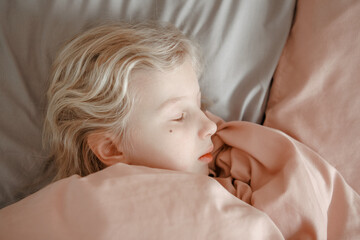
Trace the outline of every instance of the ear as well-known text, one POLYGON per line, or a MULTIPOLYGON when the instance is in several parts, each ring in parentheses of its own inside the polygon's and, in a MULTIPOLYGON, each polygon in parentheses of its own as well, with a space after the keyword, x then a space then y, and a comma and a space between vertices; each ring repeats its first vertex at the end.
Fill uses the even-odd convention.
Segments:
POLYGON ((115 143, 110 135, 111 134, 103 133, 92 133, 87 137, 87 142, 90 148, 100 161, 106 165, 106 166, 110 166, 117 163, 121 162, 123 163, 127 163, 126 158, 125 160, 124 154, 121 148, 120 144, 115 144, 115 143))

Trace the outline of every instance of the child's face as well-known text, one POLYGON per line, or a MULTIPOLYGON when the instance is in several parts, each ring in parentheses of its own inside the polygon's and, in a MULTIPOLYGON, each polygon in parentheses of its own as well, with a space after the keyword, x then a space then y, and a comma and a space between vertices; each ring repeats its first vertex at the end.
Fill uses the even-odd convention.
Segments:
POLYGON ((124 155, 127 161, 131 164, 166 169, 197 173, 208 174, 208 163, 212 158, 204 155, 212 151, 213 145, 211 139, 216 130, 216 124, 209 119, 200 108, 200 103, 201 95, 197 78, 190 61, 186 61, 184 64, 169 72, 147 71, 138 71, 133 74, 131 89, 136 95, 138 99, 135 104, 129 120, 130 134, 129 140, 133 147, 133 151, 124 151, 124 155))

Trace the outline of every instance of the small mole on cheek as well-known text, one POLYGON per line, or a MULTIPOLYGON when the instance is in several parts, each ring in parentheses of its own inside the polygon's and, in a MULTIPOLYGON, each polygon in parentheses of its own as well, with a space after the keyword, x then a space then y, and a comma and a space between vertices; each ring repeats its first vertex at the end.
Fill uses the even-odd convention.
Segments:
POLYGON ((170 128, 169 132, 172 133, 172 130, 170 128))

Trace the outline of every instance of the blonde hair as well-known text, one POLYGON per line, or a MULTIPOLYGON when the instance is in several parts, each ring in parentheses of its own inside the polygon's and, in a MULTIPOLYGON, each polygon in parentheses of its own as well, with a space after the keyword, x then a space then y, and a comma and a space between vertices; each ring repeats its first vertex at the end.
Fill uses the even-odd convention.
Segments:
POLYGON ((51 159, 55 162, 56 172, 55 180, 77 174, 83 177, 106 167, 91 150, 87 142, 89 134, 100 131, 112 133, 126 141, 127 129, 127 119, 130 113, 135 97, 130 94, 128 90, 131 79, 131 73, 139 69, 167 71, 183 63, 187 57, 191 59, 195 71, 200 75, 202 70, 198 47, 176 28, 168 24, 151 23, 130 24, 124 23, 103 25, 89 30, 79 35, 65 45, 58 55, 53 65, 51 81, 47 94, 48 106, 43 129, 43 142, 50 154, 51 159))

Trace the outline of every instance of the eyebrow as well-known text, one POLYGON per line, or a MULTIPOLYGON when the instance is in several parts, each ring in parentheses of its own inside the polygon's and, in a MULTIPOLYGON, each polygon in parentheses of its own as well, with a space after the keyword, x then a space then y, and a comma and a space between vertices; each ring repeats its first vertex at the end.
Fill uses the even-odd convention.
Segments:
MULTIPOLYGON (((158 110, 160 111, 165 108, 171 105, 175 104, 180 101, 184 99, 185 98, 187 97, 185 96, 181 96, 177 97, 171 98, 165 101, 159 106, 158 110)), ((197 94, 198 97, 201 93, 201 92, 200 90, 197 94)))
POLYGON ((175 104, 185 98, 185 96, 181 96, 179 97, 171 98, 167 100, 160 105, 158 109, 160 111, 165 108, 171 105, 175 104))

